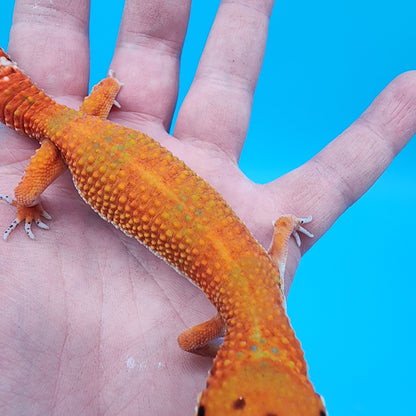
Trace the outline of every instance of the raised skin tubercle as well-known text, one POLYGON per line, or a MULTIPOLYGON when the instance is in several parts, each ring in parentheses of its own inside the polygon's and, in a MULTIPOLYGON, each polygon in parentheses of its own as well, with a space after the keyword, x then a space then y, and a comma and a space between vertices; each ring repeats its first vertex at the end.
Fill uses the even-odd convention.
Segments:
POLYGON ((83 199, 104 218, 146 246, 199 286, 218 310, 227 329, 223 345, 219 350, 197 410, 198 416, 224 415, 279 416, 322 416, 326 414, 320 398, 315 392, 307 376, 307 369, 302 350, 291 327, 285 310, 278 267, 250 233, 218 192, 160 144, 145 134, 84 113, 95 112, 98 107, 91 101, 84 105, 84 111, 76 111, 55 103, 31 83, 0 48, 0 119, 10 127, 40 141, 46 138, 56 146, 62 159, 69 168, 76 186, 83 199))

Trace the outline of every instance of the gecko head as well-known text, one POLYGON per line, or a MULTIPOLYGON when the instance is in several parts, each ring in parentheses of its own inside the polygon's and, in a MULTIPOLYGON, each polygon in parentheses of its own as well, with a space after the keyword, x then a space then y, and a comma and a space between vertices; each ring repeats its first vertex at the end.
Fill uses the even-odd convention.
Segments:
POLYGON ((305 378, 293 372, 283 371, 267 360, 262 361, 235 366, 232 371, 226 371, 224 367, 212 371, 207 383, 207 387, 202 393, 196 411, 196 416, 215 416, 219 415, 240 416, 327 416, 322 398, 314 390, 310 382, 305 378))

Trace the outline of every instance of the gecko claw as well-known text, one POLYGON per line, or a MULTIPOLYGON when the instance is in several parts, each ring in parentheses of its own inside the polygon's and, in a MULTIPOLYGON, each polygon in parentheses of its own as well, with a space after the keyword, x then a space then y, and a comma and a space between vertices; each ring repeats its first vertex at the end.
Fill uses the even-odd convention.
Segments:
MULTIPOLYGON (((43 217, 48 220, 51 220, 52 218, 52 217, 47 211, 42 208, 42 212, 39 214, 43 217)), ((40 226, 40 228, 44 228, 42 227, 40 226)), ((38 222, 42 223, 41 221, 38 222)), ((50 227, 46 228, 49 229, 49 228, 50 227)))
POLYGON ((300 225, 303 224, 310 223, 312 220, 312 216, 308 216, 307 218, 297 218, 296 220, 297 224, 294 228, 292 234, 295 240, 298 247, 302 246, 301 245, 301 240, 299 234, 300 232, 308 237, 312 238, 315 236, 314 235, 303 227, 300 225))

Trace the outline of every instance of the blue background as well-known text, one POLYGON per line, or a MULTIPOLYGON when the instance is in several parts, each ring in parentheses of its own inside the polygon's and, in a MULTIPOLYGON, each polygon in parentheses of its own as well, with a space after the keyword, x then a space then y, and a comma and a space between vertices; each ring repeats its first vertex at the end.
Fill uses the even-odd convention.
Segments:
MULTIPOLYGON (((414 329, 416 274, 414 267, 414 219, 416 215, 416 140, 412 141, 370 191, 346 213, 303 259, 289 298, 289 315, 306 352, 312 380, 317 390, 325 397, 330 415, 415 415, 416 366, 414 329)), ((416 2, 412 0, 337 0, 305 0, 299 1, 281 0, 276 3, 272 18, 265 60, 255 97, 253 112, 248 138, 241 159, 241 167, 250 178, 259 182, 267 182, 302 164, 354 121, 386 84, 401 72, 416 68, 416 2)), ((92 4, 91 42, 92 52, 92 84, 106 74, 115 42, 123 5, 123 1, 95 0, 92 4)), ((193 35, 185 43, 180 96, 182 100, 190 84, 219 1, 195 1, 188 33, 193 35)), ((0 44, 6 48, 14 1, 3 0, 0 18, 0 44)))

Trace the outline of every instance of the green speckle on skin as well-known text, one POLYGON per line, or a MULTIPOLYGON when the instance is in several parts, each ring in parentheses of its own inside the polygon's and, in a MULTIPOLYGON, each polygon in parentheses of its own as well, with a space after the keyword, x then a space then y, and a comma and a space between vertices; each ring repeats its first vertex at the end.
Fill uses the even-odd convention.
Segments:
POLYGON ((186 201, 187 200, 187 196, 183 195, 181 195, 180 198, 182 201, 186 201))
POLYGON ((191 221, 192 219, 190 215, 186 215, 185 218, 186 221, 191 221))
POLYGON ((202 209, 198 209, 200 208, 196 209, 195 208, 194 214, 198 216, 202 215, 203 212, 202 209))
POLYGON ((60 127, 61 125, 61 120, 57 119, 53 119, 53 118, 48 121, 48 123, 50 128, 52 129, 56 129, 60 127))
POLYGON ((272 347, 271 350, 272 353, 274 354, 278 354, 279 352, 279 351, 276 347, 272 347))
POLYGON ((104 141, 110 143, 114 140, 113 139, 111 136, 105 136, 104 141))
POLYGON ((114 153, 112 154, 119 154, 120 152, 124 152, 126 150, 124 146, 125 145, 120 144, 116 144, 112 146, 110 150, 114 153))
POLYGON ((177 204, 176 209, 179 211, 183 211, 183 205, 181 204, 177 204))
POLYGON ((238 359, 242 359, 244 356, 245 355, 241 352, 238 352, 236 355, 236 356, 238 359))
POLYGON ((253 333, 253 337, 255 340, 255 342, 258 342, 260 340, 261 332, 258 326, 255 326, 253 333))
POLYGON ((264 369, 268 369, 270 366, 269 362, 267 361, 262 361, 260 365, 260 367, 264 369))

